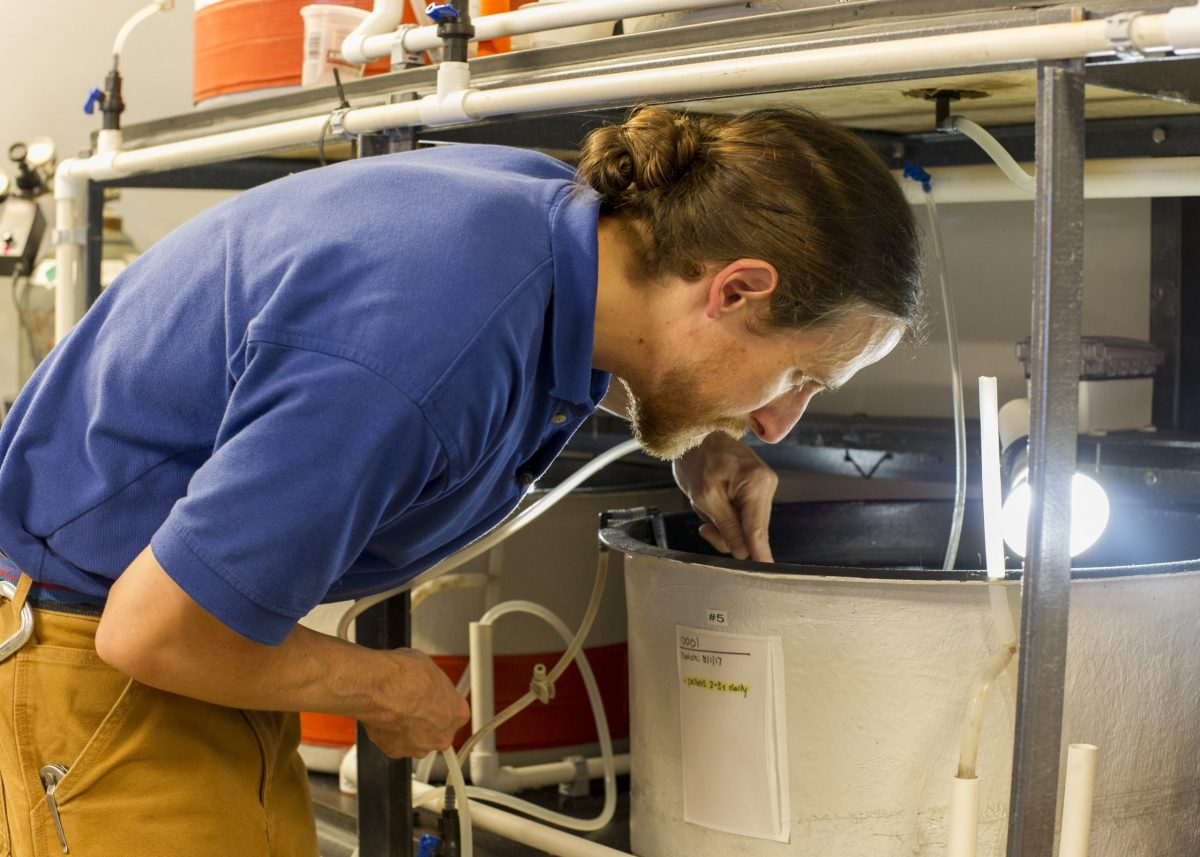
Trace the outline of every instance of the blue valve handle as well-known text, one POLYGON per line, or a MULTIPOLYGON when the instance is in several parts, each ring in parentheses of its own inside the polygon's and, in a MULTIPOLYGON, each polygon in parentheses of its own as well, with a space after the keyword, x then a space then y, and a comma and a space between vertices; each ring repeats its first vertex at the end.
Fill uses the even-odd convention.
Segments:
POLYGON ((429 834, 421 835, 418 845, 418 851, 416 857, 434 857, 440 842, 439 836, 429 834))
POLYGON ((924 192, 928 193, 931 192, 931 186, 932 178, 929 173, 920 167, 905 160, 903 175, 904 178, 911 179, 920 183, 924 192))
POLYGON ((425 10, 425 14, 435 22, 440 23, 447 21, 455 21, 459 19, 460 15, 458 10, 452 5, 448 3, 441 3, 433 2, 428 5, 425 10))
POLYGON ((93 115, 96 109, 96 105, 102 103, 104 99, 104 93, 98 88, 92 88, 89 93, 83 109, 86 115, 93 115))

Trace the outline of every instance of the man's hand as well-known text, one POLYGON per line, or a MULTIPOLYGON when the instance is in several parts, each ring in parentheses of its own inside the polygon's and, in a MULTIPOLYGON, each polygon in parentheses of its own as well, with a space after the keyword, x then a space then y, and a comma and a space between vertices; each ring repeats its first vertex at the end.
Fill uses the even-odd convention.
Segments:
POLYGON ((96 650, 103 660, 143 684, 227 707, 264 710, 321 712, 349 716, 362 722, 381 749, 390 756, 419 756, 448 747, 456 730, 469 720, 470 710, 446 676, 427 656, 409 649, 371 650, 297 625, 279 646, 268 646, 240 636, 204 610, 172 580, 147 547, 114 583, 96 634, 96 650))
POLYGON ((697 447, 673 463, 675 479, 691 502, 693 508, 705 522, 699 530, 700 535, 719 551, 732 554, 735 558, 774 562, 768 542, 768 525, 778 477, 748 446, 719 432, 713 432, 697 447))
POLYGON ((373 742, 391 758, 422 757, 435 750, 443 750, 449 747, 456 732, 470 717, 469 707, 440 668, 426 654, 410 649, 399 649, 386 653, 392 657, 396 670, 390 695, 396 706, 369 719, 364 717, 362 721, 373 742))

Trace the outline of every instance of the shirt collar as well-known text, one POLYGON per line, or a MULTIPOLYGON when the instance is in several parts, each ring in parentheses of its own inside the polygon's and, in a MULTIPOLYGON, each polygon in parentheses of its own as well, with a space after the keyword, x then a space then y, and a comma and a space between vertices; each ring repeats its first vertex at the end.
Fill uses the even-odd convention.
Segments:
POLYGON ((609 374, 592 370, 598 261, 597 234, 599 199, 593 192, 574 186, 564 192, 551 216, 551 242, 554 265, 554 279, 551 312, 553 360, 551 395, 561 400, 594 408, 607 390, 609 374))

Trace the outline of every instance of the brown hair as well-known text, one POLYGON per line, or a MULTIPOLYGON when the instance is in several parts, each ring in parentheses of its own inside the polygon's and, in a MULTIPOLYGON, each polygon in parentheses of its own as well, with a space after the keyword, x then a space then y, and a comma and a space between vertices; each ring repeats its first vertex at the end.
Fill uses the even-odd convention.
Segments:
POLYGON ((761 258, 775 265, 781 279, 768 311, 770 325, 804 329, 835 318, 848 309, 865 304, 916 328, 920 312, 919 238, 910 207, 884 163, 852 133, 808 112, 778 109, 759 110, 740 115, 685 115, 654 106, 634 110, 624 123, 590 132, 582 147, 577 177, 601 196, 601 213, 625 218, 641 238, 638 254, 642 274, 652 281, 667 273, 695 281, 711 263, 724 264, 739 258, 761 258))

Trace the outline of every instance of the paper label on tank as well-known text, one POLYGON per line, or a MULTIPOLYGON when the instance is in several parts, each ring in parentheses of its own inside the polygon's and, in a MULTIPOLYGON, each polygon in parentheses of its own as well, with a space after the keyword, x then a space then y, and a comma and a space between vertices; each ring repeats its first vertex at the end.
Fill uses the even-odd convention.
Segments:
POLYGON ((685 820, 724 832, 788 842, 790 831, 790 801, 788 783, 781 638, 741 635, 676 625, 685 820))

